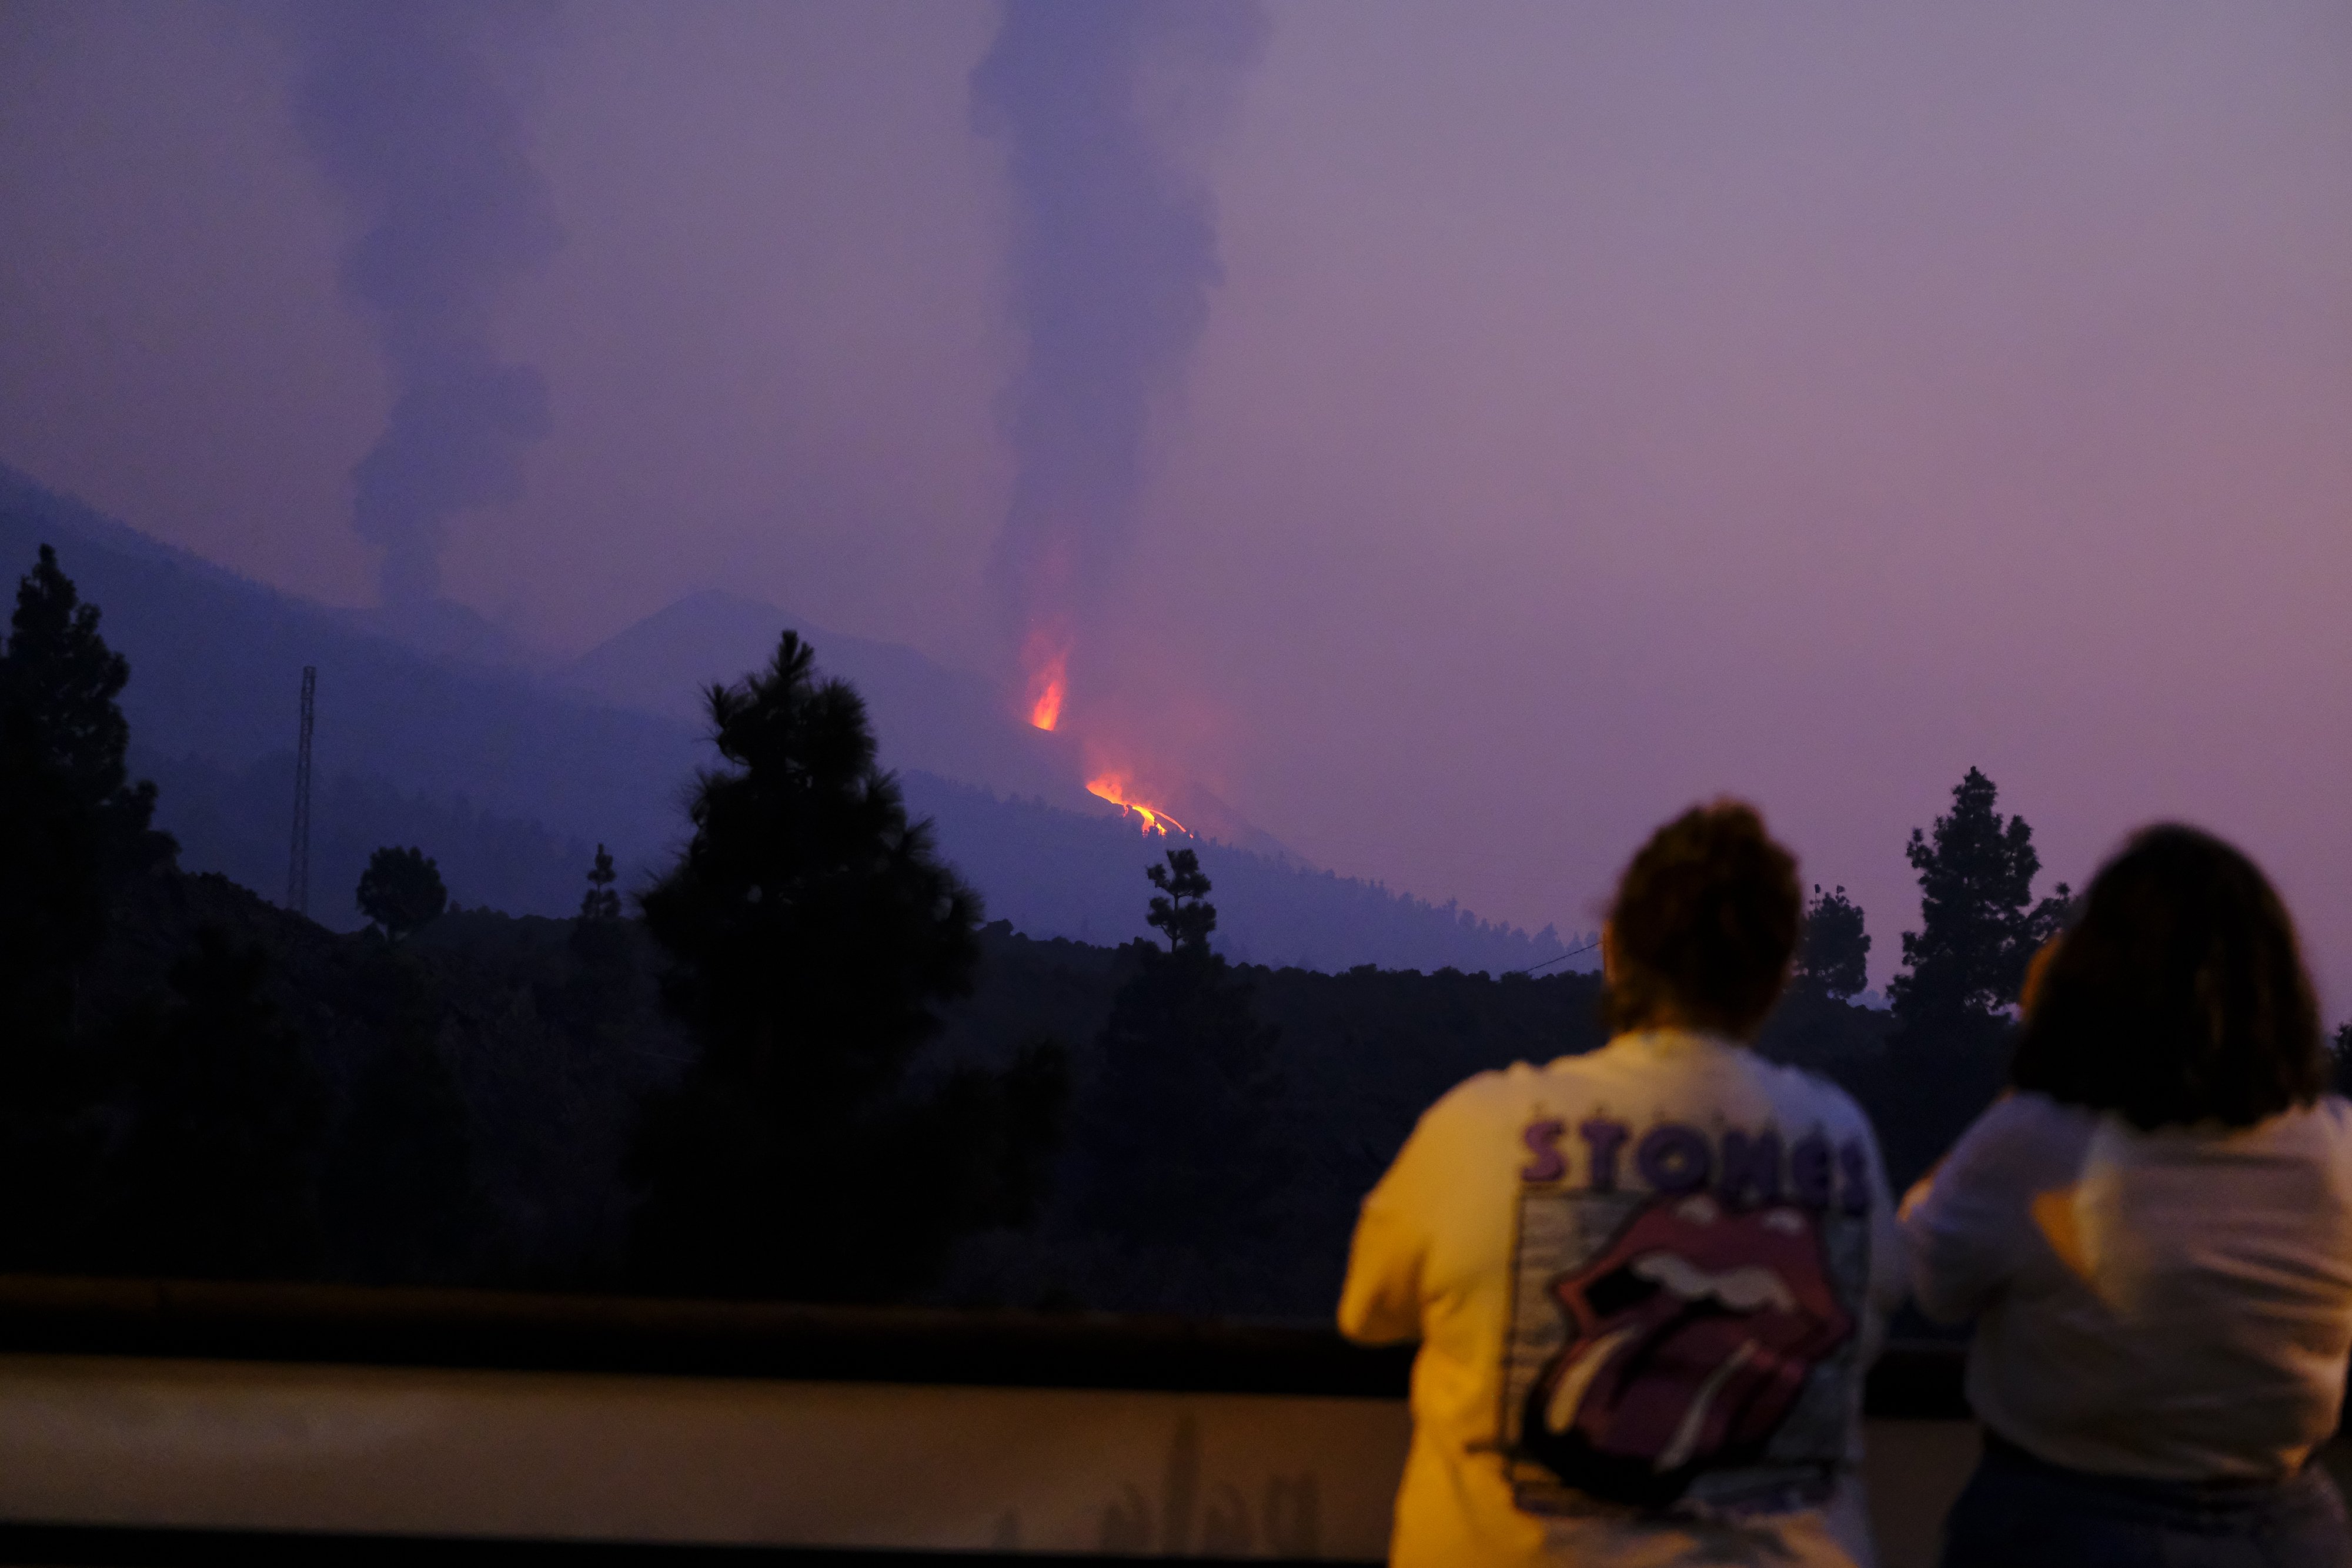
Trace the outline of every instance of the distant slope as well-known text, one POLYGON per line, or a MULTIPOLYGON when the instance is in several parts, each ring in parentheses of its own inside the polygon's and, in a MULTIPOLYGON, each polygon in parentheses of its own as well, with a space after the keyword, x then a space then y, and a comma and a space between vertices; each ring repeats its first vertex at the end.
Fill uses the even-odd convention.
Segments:
POLYGON ((894 766, 929 771, 1081 810, 1092 808, 1076 748, 1066 737, 1038 731, 1004 711, 998 695, 978 676, 937 664, 912 649, 825 631, 772 606, 715 590, 681 600, 609 639, 561 672, 559 679, 605 702, 699 726, 703 687, 767 664, 788 625, 813 645, 826 674, 849 680, 866 700, 883 752, 894 766))
MULTIPOLYGON (((1213 945, 1237 960, 1334 971, 1370 962, 1385 967, 1500 972, 1543 964, 1579 944, 1549 928, 1536 935, 1479 919, 1452 904, 1433 905, 1372 883, 1306 868, 1216 842, 1144 835, 1128 820, 1073 816, 1035 801, 1009 800, 930 775, 913 773, 904 779, 910 806, 934 821, 947 855, 987 895, 990 917, 1008 919, 1022 932, 1109 946, 1153 934, 1143 920, 1150 893, 1144 871, 1171 847, 1193 846, 1213 883, 1219 924, 1213 945)), ((1591 957, 1569 960, 1570 967, 1591 967, 1591 957)))
MULTIPOLYGON (((718 672, 740 673, 766 664, 782 631, 790 626, 816 649, 823 672, 849 680, 866 700, 884 757, 895 768, 937 774, 1006 796, 1034 799, 1089 816, 1114 816, 1113 809, 1087 791, 1082 747, 1069 732, 1044 733, 1007 710, 997 688, 971 672, 943 665, 913 649, 831 632, 771 605, 714 590, 688 596, 629 627, 558 673, 559 680, 616 706, 699 725, 703 690, 718 672)), ((1165 803, 1194 831, 1267 855, 1296 860, 1286 848, 1204 787, 1194 782, 1165 803)))
MULTIPOLYGON (((506 671, 433 659, 353 628, 345 615, 273 591, 155 542, 0 467, 0 566, 10 582, 30 566, 40 542, 54 542, 84 598, 102 608, 102 635, 130 660, 132 676, 122 700, 137 747, 147 757, 197 756, 236 771, 294 745, 301 667, 320 667, 315 768, 321 780, 347 773, 391 789, 521 821, 538 820, 582 840, 604 840, 638 861, 651 861, 680 830, 675 801, 703 750, 689 727, 618 709, 506 671)), ((241 802, 241 809, 286 824, 290 792, 241 802)), ((283 874, 257 890, 273 894, 283 889, 283 874)), ((320 833, 338 831, 322 816, 320 833)))
MULTIPOLYGON (((340 931, 357 928, 356 885, 372 851, 385 844, 415 845, 436 859, 454 904, 524 914, 557 915, 576 913, 595 841, 556 832, 537 820, 496 814, 463 799, 446 801, 343 772, 314 778, 310 912, 322 924, 340 931)), ((183 865, 193 871, 218 873, 279 903, 287 889, 294 757, 283 750, 235 768, 199 756, 155 756, 133 747, 133 772, 159 785, 159 820, 181 842, 183 865)))
MULTIPOLYGON (((428 655, 364 630, 354 617, 277 592, 151 539, 0 466, 0 570, 11 582, 48 540, 133 671, 123 698, 139 767, 160 784, 159 824, 181 837, 188 870, 221 872, 272 899, 284 896, 299 670, 319 666, 310 909, 327 924, 351 926, 357 867, 374 845, 415 843, 436 858, 455 900, 525 914, 564 915, 576 910, 593 844, 608 843, 635 887, 664 865, 687 831, 681 807, 697 768, 714 760, 698 726, 682 717, 620 708, 583 690, 576 669, 562 679, 428 655)), ((886 764, 900 768, 915 810, 936 817, 940 848, 987 896, 992 914, 1034 935, 1116 942, 1144 933, 1144 865, 1164 847, 1078 791, 1074 812, 1069 774, 1051 773, 1029 799, 1007 799, 912 767, 889 737, 927 698, 912 689, 948 673, 908 665, 909 652, 845 638, 816 644, 819 665, 873 684, 886 764)), ((1503 970, 1559 956, 1562 944, 1268 856, 1204 842, 1225 949, 1261 963, 1503 970)), ((714 635, 706 652, 677 653, 677 668, 646 670, 644 695, 740 675, 772 652, 775 611, 738 601, 705 604, 714 635)), ((993 712, 950 674, 944 700, 993 712)), ((1030 751, 1041 769, 1057 763, 1051 747, 1030 751)))

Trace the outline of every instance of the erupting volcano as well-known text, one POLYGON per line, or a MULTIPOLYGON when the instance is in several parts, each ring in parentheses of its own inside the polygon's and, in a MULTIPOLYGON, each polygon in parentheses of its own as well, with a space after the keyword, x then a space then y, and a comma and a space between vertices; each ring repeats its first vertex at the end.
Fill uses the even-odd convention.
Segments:
POLYGON ((1190 831, 1163 810, 1130 798, 1127 792, 1130 782, 1125 774, 1107 773, 1089 780, 1087 787, 1090 793, 1119 806, 1123 814, 1133 811, 1140 820, 1140 831, 1166 836, 1171 828, 1179 834, 1191 837, 1190 831))
POLYGON ((1028 722, 1038 729, 1050 732, 1058 727, 1066 685, 1067 648, 1052 646, 1044 637, 1032 635, 1025 661, 1030 672, 1028 681, 1028 722))
MULTIPOLYGON (((1026 675, 1023 713, 1029 724, 1038 730, 1052 732, 1060 728, 1068 690, 1068 674, 1073 641, 1066 627, 1050 623, 1033 629, 1024 640, 1021 660, 1026 675)), ((1139 818, 1141 831, 1147 834, 1194 836, 1165 810, 1136 798, 1130 770, 1113 762, 1116 752, 1107 755, 1081 718, 1079 729, 1087 768, 1093 771, 1086 785, 1088 792, 1139 818)))
POLYGON ((1050 732, 1057 727, 1066 683, 1057 665, 1052 674, 1038 683, 1041 688, 1035 695, 1031 709, 1029 722, 1036 728, 1050 732))

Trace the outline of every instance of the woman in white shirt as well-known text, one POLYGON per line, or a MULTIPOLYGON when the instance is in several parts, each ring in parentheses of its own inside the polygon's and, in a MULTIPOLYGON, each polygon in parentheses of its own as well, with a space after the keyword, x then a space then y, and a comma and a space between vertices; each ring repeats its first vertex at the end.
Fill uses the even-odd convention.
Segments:
POLYGON ((2312 1454, 2336 1429, 2352 1340, 2352 1106, 2323 1092, 2327 1076, 2315 1002, 2287 911, 2258 868, 2234 849, 2197 830, 2166 825, 2141 831, 2097 875, 2073 925, 2037 966, 2009 1093, 1989 1109, 1903 1205, 1916 1294, 1930 1317, 1976 1322, 1966 1381, 1985 1433, 1985 1458, 1946 1523, 1947 1564, 2339 1564, 2352 1562, 2343 1500, 2312 1454))

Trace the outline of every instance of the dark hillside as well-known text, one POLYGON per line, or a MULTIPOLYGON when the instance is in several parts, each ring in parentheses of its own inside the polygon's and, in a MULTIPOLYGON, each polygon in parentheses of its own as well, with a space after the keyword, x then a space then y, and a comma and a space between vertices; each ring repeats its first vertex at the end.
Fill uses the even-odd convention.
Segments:
MULTIPOLYGON (((540 820, 497 814, 461 796, 446 800, 345 772, 314 774, 310 910, 323 925, 344 931, 361 922, 352 895, 371 852, 385 844, 420 846, 437 860, 453 900, 462 905, 537 915, 568 913, 576 906, 595 843, 551 831, 540 820)), ((235 768, 198 757, 154 757, 133 747, 131 771, 159 785, 161 816, 182 847, 182 862, 281 896, 288 873, 294 760, 291 751, 278 751, 235 768)))
MULTIPOLYGON (((112 937, 82 978, 87 1038, 104 1041, 166 1003, 173 967, 211 930, 268 953, 263 986, 269 1005, 292 1029, 324 1092, 322 1138, 314 1177, 327 1246, 305 1275, 614 1289, 635 1198, 625 1160, 647 1092, 671 1081, 695 1050, 656 1004, 656 956, 636 921, 608 923, 613 940, 583 946, 576 922, 470 910, 436 920, 398 946, 372 933, 340 935, 290 915, 219 876, 165 873, 142 881, 119 911, 112 937), (383 1231, 437 1191, 438 1218, 423 1237, 383 1231)), ((1338 974, 1247 967, 1237 971, 1257 1019, 1276 1030, 1288 1176, 1265 1228, 1202 1250, 1139 1244, 1078 1222, 1080 1176, 1065 1160, 1045 1214, 1028 1232, 985 1234, 964 1247, 935 1299, 1201 1312, 1236 1316, 1321 1317, 1336 1292, 1356 1207, 1428 1103, 1473 1072, 1591 1049, 1600 1042, 1597 977, 1580 973, 1536 978, 1365 967, 1338 974)), ((930 1080, 960 1061, 1003 1066, 1037 1040, 1059 1041, 1070 1052, 1074 1118, 1085 1117, 1112 1001, 1139 965, 1138 950, 1024 937, 1001 922, 982 930, 978 990, 952 1009, 922 1071, 930 1080)), ((1911 1105, 1884 1041, 1885 1015, 1801 995, 1776 1013, 1761 1049, 1848 1082, 1901 1147, 1911 1105)), ((145 1265, 134 1231, 99 1230, 79 1266, 139 1272, 145 1265)))
MULTIPOLYGON (((439 1173, 456 1193, 449 1247, 418 1269, 387 1268, 366 1234, 339 1234, 331 1190, 325 1205, 329 1251, 317 1269, 331 1276, 582 1285, 610 1276, 628 1208, 620 1165, 640 1096, 672 1075, 688 1051, 654 1003, 651 960, 641 930, 628 922, 609 960, 591 970, 571 951, 572 922, 473 912, 446 915, 398 947, 371 931, 342 936, 286 912, 217 875, 167 873, 142 881, 118 909, 112 935, 83 977, 85 1034, 98 1042, 118 1038, 170 999, 172 969, 209 931, 267 954, 261 990, 293 1031, 325 1092, 321 1187, 332 1189, 336 1156, 376 1112, 369 1098, 386 1060, 404 1060, 447 1095, 447 1124, 394 1129, 451 1152, 452 1167, 439 1173)), ((88 1265, 137 1271, 143 1262, 119 1236, 100 1233, 88 1265)), ((375 1182, 401 1184, 418 1173, 397 1165, 357 1175, 362 1197, 375 1182)))

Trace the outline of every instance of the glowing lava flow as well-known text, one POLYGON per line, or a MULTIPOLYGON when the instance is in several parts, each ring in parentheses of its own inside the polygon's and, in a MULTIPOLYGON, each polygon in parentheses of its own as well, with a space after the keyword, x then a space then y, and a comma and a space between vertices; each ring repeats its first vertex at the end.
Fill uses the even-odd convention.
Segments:
POLYGON ((1112 773, 1100 776, 1089 781, 1087 786, 1090 793, 1119 806, 1123 814, 1132 811, 1141 819, 1141 831, 1166 836, 1171 828, 1183 836, 1192 836, 1186 828, 1163 810, 1128 798, 1125 792, 1129 782, 1125 775, 1112 773))

